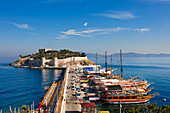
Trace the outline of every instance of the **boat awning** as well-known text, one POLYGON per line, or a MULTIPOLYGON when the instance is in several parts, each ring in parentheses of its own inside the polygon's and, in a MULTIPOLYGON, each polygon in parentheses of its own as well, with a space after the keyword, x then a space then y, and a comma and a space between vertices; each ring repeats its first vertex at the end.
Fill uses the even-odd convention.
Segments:
POLYGON ((81 107, 83 108, 88 107, 95 107, 97 106, 93 103, 81 103, 81 107))

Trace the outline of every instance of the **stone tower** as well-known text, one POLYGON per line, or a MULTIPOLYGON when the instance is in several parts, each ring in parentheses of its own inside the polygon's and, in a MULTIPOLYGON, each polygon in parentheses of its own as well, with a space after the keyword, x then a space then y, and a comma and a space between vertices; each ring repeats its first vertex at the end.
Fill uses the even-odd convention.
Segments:
POLYGON ((45 57, 42 57, 41 60, 41 66, 45 67, 45 57))
POLYGON ((58 66, 58 59, 59 58, 55 57, 53 59, 53 66, 56 67, 58 66))

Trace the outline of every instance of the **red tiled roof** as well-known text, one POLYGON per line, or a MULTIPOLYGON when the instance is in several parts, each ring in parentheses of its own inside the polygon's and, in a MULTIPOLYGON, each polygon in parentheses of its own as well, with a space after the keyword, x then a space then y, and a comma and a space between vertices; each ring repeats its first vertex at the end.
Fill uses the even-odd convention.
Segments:
POLYGON ((81 107, 84 107, 82 108, 87 107, 95 107, 97 106, 93 103, 81 103, 81 107))

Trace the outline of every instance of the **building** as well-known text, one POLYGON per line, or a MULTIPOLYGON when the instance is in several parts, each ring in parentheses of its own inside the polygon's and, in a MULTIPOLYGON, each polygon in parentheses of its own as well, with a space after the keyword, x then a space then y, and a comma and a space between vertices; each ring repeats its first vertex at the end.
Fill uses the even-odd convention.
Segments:
POLYGON ((43 49, 39 49, 39 53, 44 52, 51 51, 51 49, 47 49, 45 48, 43 49))
POLYGON ((63 59, 59 59, 56 57, 55 57, 52 59, 47 59, 44 57, 42 57, 41 61, 42 67, 46 67, 51 66, 57 67, 60 65, 58 64, 65 63, 73 61, 76 61, 87 60, 87 56, 85 57, 71 57, 63 59))

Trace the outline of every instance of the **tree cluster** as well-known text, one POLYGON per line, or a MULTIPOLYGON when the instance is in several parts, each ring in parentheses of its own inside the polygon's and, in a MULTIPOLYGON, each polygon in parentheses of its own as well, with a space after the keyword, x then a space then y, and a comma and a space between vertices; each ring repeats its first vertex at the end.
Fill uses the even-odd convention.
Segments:
POLYGON ((38 53, 35 53, 31 55, 30 54, 25 56, 20 55, 21 58, 24 58, 29 57, 35 59, 35 60, 40 59, 43 57, 45 57, 47 59, 51 59, 55 57, 59 58, 57 59, 62 59, 72 57, 84 57, 87 55, 84 53, 74 52, 67 49, 62 49, 64 50, 58 50, 60 51, 54 50, 52 50, 45 52, 42 51, 38 53))
POLYGON ((141 107, 133 108, 125 110, 124 109, 124 113, 170 113, 170 106, 168 105, 158 106, 156 102, 155 104, 151 104, 146 107, 141 107))

